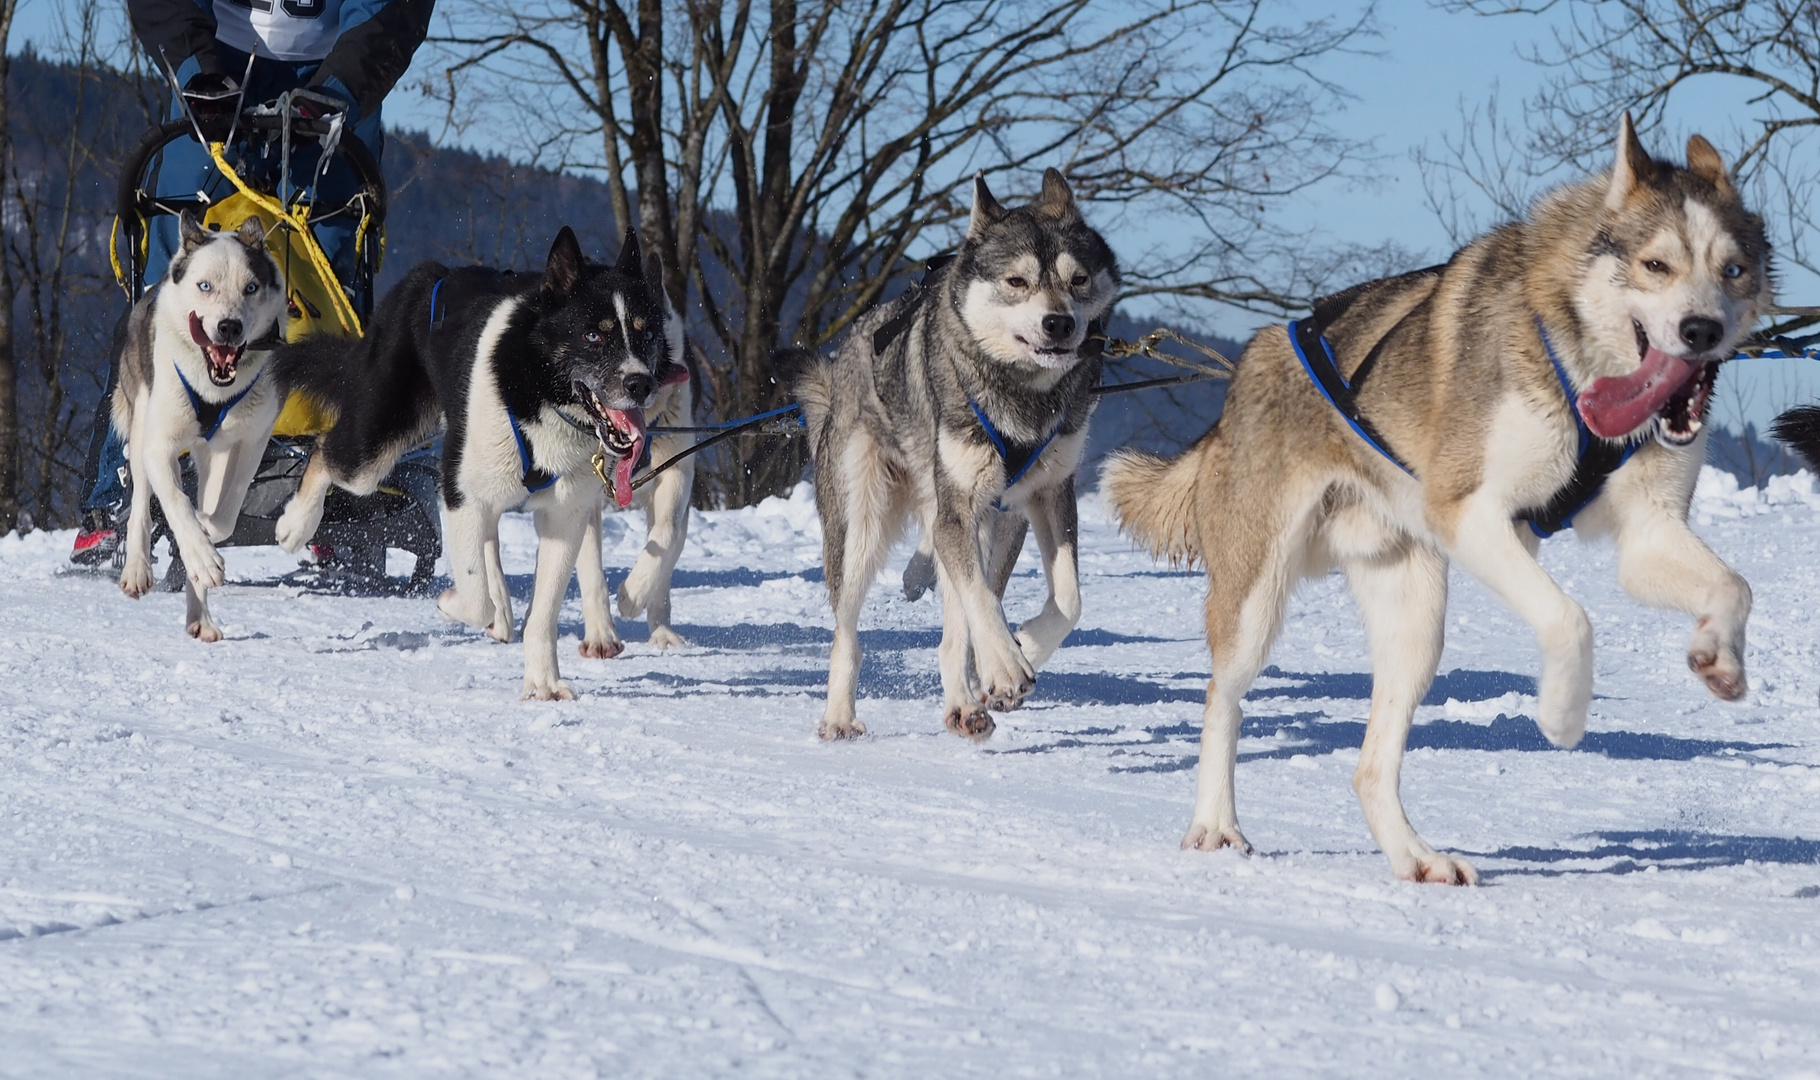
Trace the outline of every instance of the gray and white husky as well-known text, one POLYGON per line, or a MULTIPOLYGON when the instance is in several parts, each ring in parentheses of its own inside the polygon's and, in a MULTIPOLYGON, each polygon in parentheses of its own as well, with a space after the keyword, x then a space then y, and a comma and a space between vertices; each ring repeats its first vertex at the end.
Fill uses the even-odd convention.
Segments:
POLYGON ((264 226, 251 217, 232 233, 211 232, 187 211, 180 218, 181 251, 172 259, 164 279, 132 307, 117 364, 118 381, 112 402, 113 426, 126 439, 132 486, 121 590, 135 599, 152 589, 151 498, 157 497, 187 573, 186 631, 202 642, 222 639, 206 604, 206 591, 223 583, 224 561, 214 545, 232 533, 246 494, 259 465, 285 395, 272 378, 263 378, 270 349, 284 336, 287 307, 279 269, 266 250, 264 226), (193 505, 181 487, 179 457, 189 452, 198 474, 197 503, 193 505))
POLYGON ((957 256, 909 293, 864 315, 831 358, 794 354, 794 390, 805 410, 824 536, 825 577, 836 619, 826 711, 818 729, 824 739, 855 737, 866 731, 855 715, 855 689, 861 658, 856 626, 868 589, 894 543, 914 519, 930 537, 944 606, 944 633, 939 653, 947 728, 966 737, 983 738, 995 728, 987 710, 1014 709, 1034 687, 1035 673, 1079 620, 1075 479, 1102 365, 1089 329, 1114 303, 1119 280, 1114 258, 1103 238, 1084 223, 1068 184, 1051 168, 1035 203, 1007 211, 976 177, 969 230, 957 256), (1012 634, 1002 609, 1003 585, 1023 539, 1025 519, 1035 530, 1050 590, 1043 611, 1012 634))
POLYGON ((1477 874, 1463 859, 1434 851, 1410 826, 1398 795, 1401 759, 1413 712, 1430 685, 1442 650, 1448 559, 1456 560, 1534 628, 1542 656, 1537 723, 1554 744, 1573 747, 1583 735, 1593 688, 1592 633, 1586 614, 1536 562, 1540 535, 1567 526, 1616 541, 1619 581, 1638 600, 1696 617, 1686 662, 1716 697, 1735 701, 1747 692, 1743 659, 1750 588, 1689 529, 1685 518, 1705 449, 1703 424, 1717 369, 1772 305, 1769 247, 1761 220, 1746 209, 1718 153, 1699 135, 1688 140, 1686 168, 1650 158, 1624 117, 1610 173, 1556 191, 1537 202, 1527 220, 1503 226, 1459 251, 1445 266, 1368 284, 1317 302, 1312 319, 1260 331, 1243 355, 1218 425, 1176 460, 1126 452, 1106 464, 1103 490, 1128 532, 1158 555, 1207 566, 1205 622, 1213 662, 1203 721, 1197 799, 1184 847, 1250 849, 1238 826, 1233 786, 1241 701, 1265 662, 1295 582, 1337 566, 1346 573, 1368 633, 1374 676, 1369 720, 1353 784, 1372 833, 1400 878, 1470 884, 1477 874))

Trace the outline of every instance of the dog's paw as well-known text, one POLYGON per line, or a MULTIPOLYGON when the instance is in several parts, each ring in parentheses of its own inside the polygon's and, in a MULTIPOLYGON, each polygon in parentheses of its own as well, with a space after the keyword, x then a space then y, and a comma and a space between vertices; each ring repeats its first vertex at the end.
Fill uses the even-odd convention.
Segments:
POLYGON ((617 592, 617 610, 621 617, 633 620, 644 614, 651 598, 654 573, 646 569, 645 561, 641 558, 639 562, 622 582, 617 592))
POLYGON ((1480 879, 1474 867, 1463 859, 1437 852, 1427 852, 1413 857, 1406 866, 1395 867, 1398 878, 1416 883, 1431 883, 1461 886, 1476 886, 1480 879))
POLYGON ((1007 712, 1016 710, 1035 688, 1035 674, 1013 672, 986 680, 986 690, 981 696, 986 707, 995 712, 1007 712))
POLYGON ((686 646, 687 642, 683 637, 668 626, 658 626, 652 628, 648 642, 662 652, 673 648, 680 648, 686 646))
POLYGON ((219 628, 212 620, 206 618, 187 623, 186 630, 189 636, 201 642, 208 643, 214 643, 223 640, 223 635, 219 628))
POLYGON ((129 559, 118 581, 123 594, 136 600, 151 591, 154 585, 154 576, 150 563, 139 559, 129 559))
POLYGON ((476 628, 486 626, 492 621, 493 612, 490 604, 483 598, 477 602, 469 602, 458 587, 450 587, 440 594, 437 604, 439 614, 447 621, 460 623, 476 628))
POLYGON ((219 588, 225 581, 225 562, 218 550, 211 546, 206 546, 184 551, 182 555, 185 569, 192 587, 199 591, 219 588))
POLYGON ((496 611, 496 617, 486 626, 486 634, 498 643, 509 644, 514 640, 514 628, 511 622, 500 616, 496 611))
POLYGON ((1231 848, 1246 856, 1252 855, 1253 849, 1236 825, 1220 826, 1194 822, 1184 836, 1180 845, 1183 850, 1215 851, 1224 848, 1231 848))
POLYGON ((1016 709, 1033 690, 1036 682, 1035 672, 1013 641, 1011 647, 995 663, 987 664, 983 655, 980 666, 981 700, 991 711, 1004 712, 1016 709))
POLYGON ((319 504, 313 511, 299 506, 298 500, 294 498, 274 525, 275 542, 287 553, 296 554, 313 538, 320 524, 321 510, 319 504))
POLYGON ((1583 738, 1587 721, 1586 711, 1581 710, 1565 716, 1551 715, 1548 710, 1538 709, 1537 725, 1544 736, 1555 748, 1573 749, 1583 738))
POLYGON ((919 549, 907 564, 903 574, 903 589, 906 600, 914 602, 936 585, 936 570, 932 554, 919 549))
POLYGON ((580 655, 586 658, 606 660, 615 658, 623 653, 625 646, 621 640, 616 638, 605 640, 593 640, 583 639, 578 648, 580 655))
POLYGON ((1734 701, 1742 699, 1748 691, 1748 685, 1740 658, 1709 626, 1709 620, 1703 618, 1697 626, 1694 640, 1689 649, 1687 659, 1689 668, 1698 675, 1713 694, 1723 700, 1734 701))
POLYGON ((996 726, 989 713, 985 709, 973 706, 955 705, 948 708, 944 720, 944 726, 951 732, 962 737, 977 741, 982 741, 991 736, 996 726))
POLYGON ((866 734, 866 727, 856 719, 840 720, 825 718, 818 725, 816 733, 821 740, 829 742, 858 739, 866 734))
POLYGON ((565 701, 575 700, 577 695, 572 686, 565 680, 539 678, 527 675, 520 700, 554 701, 558 700, 565 701))

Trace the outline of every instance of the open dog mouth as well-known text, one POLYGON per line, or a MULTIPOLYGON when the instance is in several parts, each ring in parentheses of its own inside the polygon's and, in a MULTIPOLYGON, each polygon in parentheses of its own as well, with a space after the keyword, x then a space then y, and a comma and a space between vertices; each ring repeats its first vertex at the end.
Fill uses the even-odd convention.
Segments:
POLYGON ((1035 344, 1021 336, 1015 336, 1015 340, 1030 351, 1039 363, 1047 364, 1075 358, 1079 348, 1071 346, 1047 346, 1035 344))
POLYGON ((1673 445, 1684 445, 1698 434, 1719 360, 1672 356, 1654 347, 1641 323, 1632 319, 1641 364, 1630 374, 1599 378, 1579 396, 1578 411, 1589 429, 1600 438, 1621 439, 1657 417, 1663 420, 1659 429, 1673 445))
POLYGON ((595 432, 603 453, 614 460, 614 486, 617 505, 622 509, 629 505, 633 496, 632 475, 642 456, 646 440, 646 419, 641 408, 615 409, 605 406, 592 389, 577 381, 575 388, 578 397, 594 423, 595 432))
POLYGON ((1720 365, 1720 361, 1706 361, 1697 375, 1672 395, 1658 413, 1657 438, 1669 446, 1684 447, 1694 442, 1703 428, 1720 365))
POLYGON ((237 378, 237 367, 245 348, 245 342, 233 343, 218 343, 211 340, 198 314, 191 312, 189 322, 190 332, 193 340, 202 349, 210 381, 217 386, 230 386, 237 378))

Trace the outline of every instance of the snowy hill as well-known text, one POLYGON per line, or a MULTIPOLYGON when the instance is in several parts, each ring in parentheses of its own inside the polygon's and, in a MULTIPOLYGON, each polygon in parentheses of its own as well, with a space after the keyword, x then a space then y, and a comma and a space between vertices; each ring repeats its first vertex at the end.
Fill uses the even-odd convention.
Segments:
MULTIPOLYGON (((1442 676, 1417 718, 1403 789, 1413 820, 1432 842, 1471 854, 1487 883, 1470 891, 1394 882, 1348 790, 1370 689, 1362 635, 1337 577, 1306 585, 1249 711, 1239 770, 1240 819, 1260 855, 1182 853, 1206 666, 1198 576, 1165 573, 1119 538, 1092 500, 1083 508, 1084 621, 1017 712, 980 748, 941 731, 935 669, 937 603, 903 601, 891 568, 866 609, 861 714, 873 736, 851 746, 816 742, 830 626, 809 497, 696 516, 677 581, 676 618, 690 648, 587 662, 574 654, 580 613, 572 591, 562 663, 584 700, 556 705, 517 702, 522 653, 440 621, 428 599, 325 597, 279 582, 294 564, 275 549, 229 549, 230 584, 212 599, 228 641, 203 647, 182 636, 179 596, 126 601, 109 580, 62 575, 67 533, 0 539, 0 810, 0 1075, 192 1078, 266 1076, 1391 1076, 1436 1071, 1481 1076, 1813 1075, 1820 1058, 1820 497, 1805 474, 1751 490, 1709 470, 1695 502, 1697 527, 1754 585, 1747 703, 1716 703, 1684 668, 1687 619, 1641 608, 1616 587, 1609 548, 1550 540, 1542 559, 1593 618, 1598 694, 1582 750, 1549 751, 1530 720, 1536 655, 1528 630, 1456 572, 1442 676)), ((533 536, 516 515, 507 521, 506 565, 521 608, 529 592, 533 536)), ((623 576, 643 539, 641 520, 608 521, 609 577, 623 576)), ((1043 594, 1032 551, 1010 587, 1013 619, 1035 612, 1043 594)))

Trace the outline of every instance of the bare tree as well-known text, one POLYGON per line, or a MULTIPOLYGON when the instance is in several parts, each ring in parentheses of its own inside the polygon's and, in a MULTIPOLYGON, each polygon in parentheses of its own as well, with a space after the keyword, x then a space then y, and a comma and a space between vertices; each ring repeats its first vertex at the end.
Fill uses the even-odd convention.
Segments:
MULTIPOLYGON (((0 534, 9 533, 17 527, 19 510, 18 405, 19 376, 14 352, 12 312, 15 294, 14 283, 8 268, 0 264, 0 534)), ((0 0, 0 208, 6 204, 5 170, 2 164, 11 157, 11 127, 9 85, 11 74, 10 51, 10 32, 17 10, 18 0, 0 0)))
MULTIPOLYGON (((1728 161, 1741 180, 1755 189, 1777 242, 1778 258, 1820 275, 1820 252, 1815 252, 1815 148, 1820 145, 1820 0, 1441 0, 1442 8, 1491 16, 1553 14, 1556 23, 1549 41, 1530 47, 1525 58, 1552 71, 1551 77, 1527 105, 1527 159, 1543 170, 1556 163, 1584 173, 1605 166, 1615 116, 1628 108, 1642 132, 1662 125, 1675 101, 1716 90, 1716 83, 1728 80, 1749 90, 1748 113, 1728 161)), ((1458 174, 1490 175, 1469 155, 1449 146, 1458 174)), ((1785 321, 1774 329, 1785 333, 1820 317, 1785 321)))
POLYGON ((118 297, 109 268, 107 250, 114 181, 124 155, 156 114, 123 21, 101 0, 83 0, 63 9, 59 38, 49 62, 33 57, 32 71, 45 104, 30 103, 12 119, 4 166, 5 218, 3 288, 11 302, 6 305, 4 356, 13 367, 8 381, 14 429, 5 445, 10 472, 12 525, 22 524, 27 513, 39 524, 53 527, 75 521, 89 417, 106 380, 106 354, 118 297))
MULTIPOLYGON (((1032 184, 1046 164, 1063 168, 1103 229, 1140 238, 1124 262, 1128 296, 1185 298, 1274 314, 1299 308, 1347 265, 1275 224, 1272 209, 1311 186, 1362 171, 1365 147, 1325 123, 1345 94, 1316 71, 1321 57, 1359 47, 1374 27, 1369 6, 1349 17, 1280 24, 1263 0, 1155 0, 1112 7, 1081 0, 696 0, 677 6, 651 0, 482 0, 459 11, 436 42, 445 50, 448 94, 492 92, 507 116, 530 128, 536 151, 604 174, 618 220, 636 220, 646 245, 664 254, 670 298, 689 312, 718 415, 756 413, 783 400, 768 360, 778 344, 826 345, 920 265, 915 260, 957 240, 966 214, 965 181, 978 170, 1011 195, 1032 184)), ((803 464, 795 449, 750 458, 727 472, 719 498, 736 506, 788 488, 803 464)))

